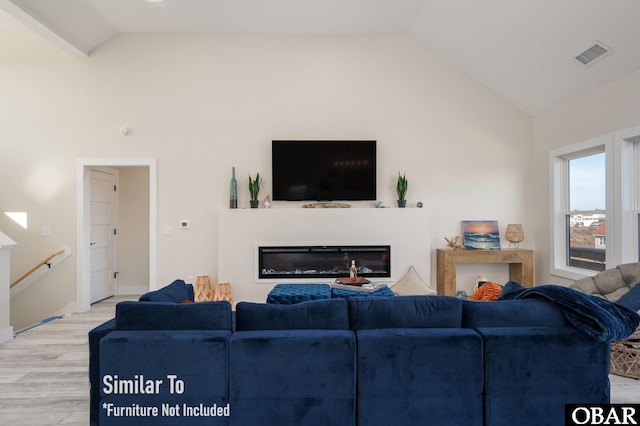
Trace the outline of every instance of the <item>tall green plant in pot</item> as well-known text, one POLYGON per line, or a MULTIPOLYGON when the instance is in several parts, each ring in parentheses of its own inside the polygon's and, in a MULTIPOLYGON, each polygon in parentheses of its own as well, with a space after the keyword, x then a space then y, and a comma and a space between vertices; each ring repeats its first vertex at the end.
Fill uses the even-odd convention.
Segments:
POLYGON ((258 172, 256 175, 255 179, 252 179, 251 175, 249 175, 249 182, 250 200, 250 204, 251 208, 257 208, 259 203, 258 196, 260 189, 260 187, 262 180, 258 172))
POLYGON ((396 185, 396 189, 398 197, 398 207, 404 208, 406 205, 406 199, 405 199, 408 188, 408 181, 406 178, 406 173, 401 176, 398 172, 398 177, 396 185))

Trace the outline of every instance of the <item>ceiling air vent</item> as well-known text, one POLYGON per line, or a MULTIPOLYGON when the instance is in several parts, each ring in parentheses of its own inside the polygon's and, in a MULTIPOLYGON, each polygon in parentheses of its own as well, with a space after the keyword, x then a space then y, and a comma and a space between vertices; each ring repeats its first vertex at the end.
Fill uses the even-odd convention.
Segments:
POLYGON ((612 53, 612 49, 600 42, 598 40, 595 44, 577 55, 575 58, 579 63, 586 67, 598 61, 612 53))

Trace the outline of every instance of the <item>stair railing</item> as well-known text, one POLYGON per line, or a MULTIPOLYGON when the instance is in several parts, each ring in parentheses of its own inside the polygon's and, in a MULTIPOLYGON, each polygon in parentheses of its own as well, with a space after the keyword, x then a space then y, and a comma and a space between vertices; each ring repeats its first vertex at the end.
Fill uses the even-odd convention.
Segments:
POLYGON ((10 284, 11 296, 13 296, 45 273, 62 260, 70 255, 71 253, 70 249, 66 246, 61 249, 51 254, 37 264, 27 272, 10 284), (15 287, 22 282, 23 284, 19 289, 15 287), (46 269, 41 269, 45 265, 49 267, 46 269), (35 273, 39 271, 39 275, 35 273))

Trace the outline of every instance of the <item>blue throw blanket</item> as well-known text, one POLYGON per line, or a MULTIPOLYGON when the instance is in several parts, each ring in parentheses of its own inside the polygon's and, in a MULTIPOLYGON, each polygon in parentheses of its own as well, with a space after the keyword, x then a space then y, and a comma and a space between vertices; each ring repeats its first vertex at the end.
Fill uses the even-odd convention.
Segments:
POLYGON ((562 308, 565 316, 572 325, 597 340, 604 342, 623 339, 631 335, 640 325, 640 315, 627 307, 593 296, 588 295, 567 287, 552 285, 544 285, 531 288, 519 288, 501 295, 499 300, 513 300, 530 298, 543 299, 555 304, 562 308))

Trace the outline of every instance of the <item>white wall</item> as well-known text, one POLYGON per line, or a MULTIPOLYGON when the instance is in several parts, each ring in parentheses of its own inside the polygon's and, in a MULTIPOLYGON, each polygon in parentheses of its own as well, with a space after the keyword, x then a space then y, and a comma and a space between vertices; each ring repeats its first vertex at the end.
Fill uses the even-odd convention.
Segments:
MULTIPOLYGON (((12 274, 18 274, 62 245, 75 250, 75 166, 77 158, 158 158, 158 283, 205 273, 217 280, 217 210, 228 207, 228 184, 233 163, 239 176, 240 207, 248 206, 247 174, 259 171, 265 176, 263 196, 270 191, 270 141, 274 139, 374 139, 378 141, 378 197, 390 206, 396 198, 392 187, 398 171, 405 172, 410 182, 408 204, 423 201, 431 224, 431 280, 435 282, 435 249, 446 245, 444 237, 459 235, 461 219, 497 219, 503 234, 507 223, 523 223, 527 237, 522 247, 534 248, 533 222, 532 123, 529 117, 409 36, 275 36, 121 35, 108 42, 86 58, 72 58, 29 32, 13 31, 0 36, 0 126, 3 132, 0 147, 0 211, 28 211, 30 223, 29 230, 16 229, 0 214, 0 228, 20 244, 12 255, 12 274), (177 230, 179 219, 191 219, 191 230, 177 230), (39 237, 39 228, 50 225, 52 237, 39 237), (126 138, 117 132, 125 124, 134 131, 126 138), (169 236, 161 235, 161 225, 171 225, 174 232, 169 236)), ((38 321, 75 298, 75 256, 12 301, 12 322, 18 327, 38 321)), ((484 266, 480 269, 468 266, 457 275, 470 290, 478 273, 487 273, 498 282, 507 278, 506 268, 484 266)), ((293 207, 297 204, 274 203, 273 208, 293 207)))
POLYGON ((534 160, 536 221, 536 251, 545 255, 536 257, 536 274, 538 282, 568 285, 574 281, 550 275, 550 242, 549 151, 554 149, 640 125, 640 72, 636 72, 608 84, 533 119, 534 131, 534 160))

